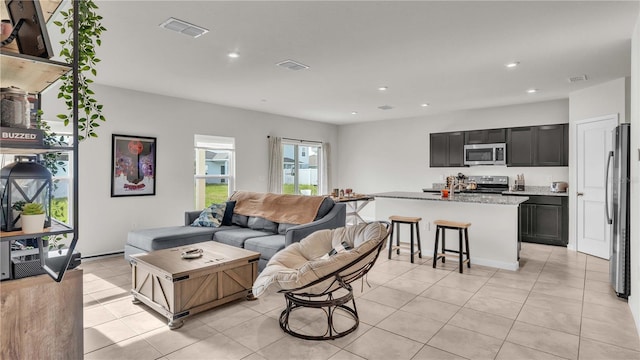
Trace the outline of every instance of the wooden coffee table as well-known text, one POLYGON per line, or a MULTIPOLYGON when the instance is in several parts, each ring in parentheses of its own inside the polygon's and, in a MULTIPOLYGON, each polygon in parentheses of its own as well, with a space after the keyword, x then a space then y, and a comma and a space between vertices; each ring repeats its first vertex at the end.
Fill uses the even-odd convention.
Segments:
POLYGON ((142 302, 167 318, 169 329, 176 329, 182 326, 184 318, 240 298, 252 298, 251 290, 258 273, 258 261, 260 253, 215 242, 209 241, 191 245, 155 251, 149 253, 132 256, 132 288, 133 302, 137 304, 142 302), (188 248, 203 248, 203 256, 195 259, 181 259, 181 253, 188 248))

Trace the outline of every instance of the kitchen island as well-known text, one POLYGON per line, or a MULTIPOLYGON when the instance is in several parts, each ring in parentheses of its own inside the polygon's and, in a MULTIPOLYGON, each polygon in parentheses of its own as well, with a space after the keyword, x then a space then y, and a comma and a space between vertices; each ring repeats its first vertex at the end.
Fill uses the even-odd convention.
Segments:
MULTIPOLYGON (((431 223, 438 219, 473 223, 469 229, 469 243, 472 269, 474 264, 510 270, 517 270, 519 266, 518 219, 519 205, 529 199, 525 196, 503 196, 499 194, 477 194, 457 193, 452 197, 444 198, 438 193, 412 192, 387 192, 383 193, 370 194, 376 198, 376 219, 386 220, 393 215, 422 217, 420 226, 423 257, 432 257, 435 237, 435 227, 431 223)), ((447 248, 457 249, 458 235, 455 231, 447 231, 447 248)), ((408 242, 409 229, 404 229, 402 241, 408 242)))

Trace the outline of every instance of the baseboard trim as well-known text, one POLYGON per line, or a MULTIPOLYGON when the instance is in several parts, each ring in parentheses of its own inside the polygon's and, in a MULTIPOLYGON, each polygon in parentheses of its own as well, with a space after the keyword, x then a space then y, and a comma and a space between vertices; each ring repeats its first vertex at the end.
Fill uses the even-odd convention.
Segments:
POLYGON ((85 256, 81 257, 82 260, 89 259, 93 259, 105 257, 110 257, 120 255, 124 255, 124 251, 120 251, 118 252, 114 252, 101 254, 95 255, 85 256))

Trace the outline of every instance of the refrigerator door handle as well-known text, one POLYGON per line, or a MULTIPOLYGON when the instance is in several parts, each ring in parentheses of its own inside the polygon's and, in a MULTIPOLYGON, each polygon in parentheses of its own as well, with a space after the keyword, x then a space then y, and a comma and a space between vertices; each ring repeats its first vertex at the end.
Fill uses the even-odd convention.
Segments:
POLYGON ((610 205, 609 200, 609 171, 611 163, 611 159, 612 159, 614 155, 614 151, 610 151, 608 155, 605 176, 605 200, 606 214, 607 222, 609 225, 613 224, 613 220, 610 216, 610 212, 609 209, 610 205))

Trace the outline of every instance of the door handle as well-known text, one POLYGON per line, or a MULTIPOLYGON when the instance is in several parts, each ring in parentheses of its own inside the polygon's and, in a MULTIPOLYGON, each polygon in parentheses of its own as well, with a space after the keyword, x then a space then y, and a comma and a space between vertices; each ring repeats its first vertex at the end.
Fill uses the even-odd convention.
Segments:
POLYGON ((605 177, 605 199, 606 219, 608 224, 613 224, 613 220, 610 215, 609 206, 609 171, 611 163, 611 159, 612 159, 614 155, 614 151, 610 151, 607 157, 607 161, 605 177))
POLYGON ((585 194, 582 192, 577 192, 576 195, 578 196, 582 196, 585 194))

